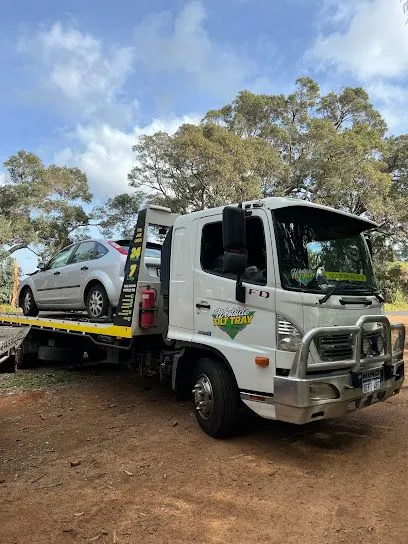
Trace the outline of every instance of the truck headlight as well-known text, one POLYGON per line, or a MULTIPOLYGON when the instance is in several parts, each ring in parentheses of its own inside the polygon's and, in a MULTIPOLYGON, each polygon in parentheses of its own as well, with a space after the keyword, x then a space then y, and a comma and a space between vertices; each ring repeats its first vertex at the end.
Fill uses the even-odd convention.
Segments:
POLYGON ((278 315, 277 318, 277 349, 285 351, 295 352, 299 349, 301 342, 302 338, 300 333, 298 329, 288 320, 278 315))
POLYGON ((374 334, 364 335, 362 339, 362 343, 361 347, 362 351, 362 355, 366 356, 366 357, 375 355, 376 356, 380 355, 384 352, 384 348, 385 344, 384 339, 381 333, 377 333, 379 334, 374 334))
POLYGON ((340 397, 340 394, 337 388, 333 385, 328 383, 317 382, 309 384, 309 390, 310 400, 323 400, 336 399, 340 397))

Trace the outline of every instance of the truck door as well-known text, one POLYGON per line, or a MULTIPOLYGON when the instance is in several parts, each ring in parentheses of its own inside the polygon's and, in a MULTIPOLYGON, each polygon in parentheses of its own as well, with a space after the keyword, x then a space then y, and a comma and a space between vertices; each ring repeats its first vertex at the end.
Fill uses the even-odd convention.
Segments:
POLYGON ((274 374, 276 341, 275 326, 275 285, 270 226, 265 210, 257 209, 247 219, 247 233, 248 267, 243 282, 246 288, 246 304, 241 304, 235 300, 236 278, 223 272, 222 267, 223 246, 222 235, 222 218, 221 214, 199 219, 196 249, 194 286, 195 342, 210 345, 221 352, 232 364, 240 389, 271 392, 272 378, 270 387, 266 387, 265 378, 274 374), (256 355, 267 356, 270 362, 268 369, 256 367, 255 362, 256 355))

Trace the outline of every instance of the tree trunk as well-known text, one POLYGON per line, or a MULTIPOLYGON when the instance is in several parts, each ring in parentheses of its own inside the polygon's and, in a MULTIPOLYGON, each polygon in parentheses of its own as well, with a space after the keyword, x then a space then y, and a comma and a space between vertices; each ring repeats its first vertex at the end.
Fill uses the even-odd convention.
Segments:
POLYGON ((16 309, 18 305, 17 297, 18 293, 19 277, 19 272, 17 262, 17 261, 14 257, 13 262, 13 290, 11 302, 11 306, 16 309))

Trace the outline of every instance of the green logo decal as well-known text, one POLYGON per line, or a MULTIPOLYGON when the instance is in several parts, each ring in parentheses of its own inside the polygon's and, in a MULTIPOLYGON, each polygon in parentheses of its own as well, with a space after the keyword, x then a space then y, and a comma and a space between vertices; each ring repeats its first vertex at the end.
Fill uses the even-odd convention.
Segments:
POLYGON ((242 331, 246 326, 251 324, 255 311, 250 311, 244 308, 220 308, 215 310, 212 315, 213 319, 213 324, 218 327, 224 332, 233 340, 241 330, 242 331))

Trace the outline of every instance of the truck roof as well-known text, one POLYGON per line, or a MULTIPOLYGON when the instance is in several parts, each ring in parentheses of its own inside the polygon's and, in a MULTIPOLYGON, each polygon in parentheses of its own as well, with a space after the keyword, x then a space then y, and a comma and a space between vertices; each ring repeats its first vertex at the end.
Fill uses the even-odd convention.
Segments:
MULTIPOLYGON (((355 221, 360 221, 364 226, 363 230, 373 229, 377 227, 376 223, 363 217, 354 215, 353 214, 330 207, 317 204, 303 200, 287 197, 269 197, 250 201, 244 201, 242 205, 249 208, 254 207, 265 207, 272 210, 288 207, 301 206, 307 208, 319 209, 332 212, 354 220, 355 221)), ((222 207, 207 209, 190 213, 190 214, 185 215, 178 216, 177 223, 187 223, 201 217, 206 217, 222 213, 224 206, 222 207)), ((237 205, 239 203, 232 204, 232 206, 237 205)))

